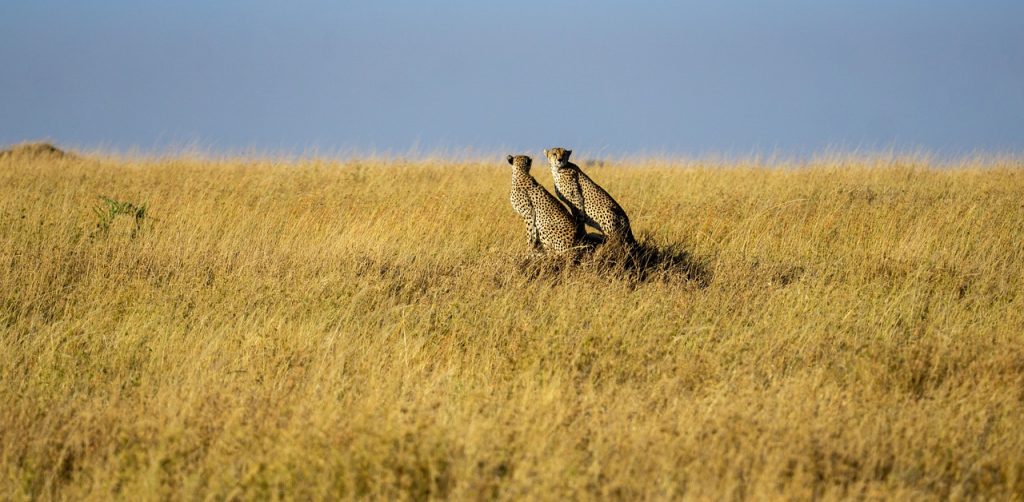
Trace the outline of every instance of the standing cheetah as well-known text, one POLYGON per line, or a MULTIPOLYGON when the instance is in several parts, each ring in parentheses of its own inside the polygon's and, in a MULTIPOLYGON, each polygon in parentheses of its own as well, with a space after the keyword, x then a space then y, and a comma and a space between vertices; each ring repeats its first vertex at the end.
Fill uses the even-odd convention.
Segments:
POLYGON ((625 212, 619 205, 603 188, 598 185, 577 166, 569 161, 571 151, 560 147, 543 151, 549 161, 558 197, 567 204, 578 227, 582 230, 584 224, 589 224, 604 233, 608 240, 632 247, 636 242, 632 233, 628 217, 625 212))
POLYGON ((523 219, 527 226, 529 244, 536 252, 548 251, 556 253, 564 253, 580 247, 583 240, 571 216, 564 206, 529 174, 532 161, 531 157, 520 155, 515 156, 509 155, 506 160, 512 167, 512 182, 510 195, 511 205, 523 219))

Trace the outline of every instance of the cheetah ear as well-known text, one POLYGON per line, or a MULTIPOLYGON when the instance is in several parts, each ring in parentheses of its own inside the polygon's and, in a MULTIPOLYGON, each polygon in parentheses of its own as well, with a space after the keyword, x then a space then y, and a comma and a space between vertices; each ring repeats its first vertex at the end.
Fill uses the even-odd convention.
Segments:
POLYGON ((566 150, 565 153, 565 158, 568 159, 572 152, 571 150, 566 150))
POLYGON ((544 154, 546 158, 549 154, 549 150, 548 149, 544 149, 543 154, 544 152, 544 154))
POLYGON ((515 158, 511 155, 508 155, 506 159, 509 164, 513 164, 513 159, 515 158))

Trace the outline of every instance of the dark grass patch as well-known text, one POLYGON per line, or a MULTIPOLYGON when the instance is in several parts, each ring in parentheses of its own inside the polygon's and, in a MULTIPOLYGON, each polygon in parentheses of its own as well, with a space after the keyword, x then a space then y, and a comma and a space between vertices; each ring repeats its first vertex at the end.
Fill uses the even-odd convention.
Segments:
POLYGON ((666 282, 681 279, 702 288, 710 285, 713 275, 704 261, 695 258, 678 243, 662 244, 647 236, 642 237, 633 247, 604 242, 603 237, 591 233, 587 239, 588 245, 572 256, 560 256, 533 254, 519 260, 515 268, 528 279, 544 278, 558 280, 566 274, 588 274, 640 283, 655 281, 666 282))
POLYGON ((666 281, 682 279, 703 288, 711 284, 712 274, 704 262, 696 258, 678 243, 660 243, 648 236, 642 236, 633 247, 608 243, 597 247, 588 261, 599 271, 618 275, 635 282, 666 281))

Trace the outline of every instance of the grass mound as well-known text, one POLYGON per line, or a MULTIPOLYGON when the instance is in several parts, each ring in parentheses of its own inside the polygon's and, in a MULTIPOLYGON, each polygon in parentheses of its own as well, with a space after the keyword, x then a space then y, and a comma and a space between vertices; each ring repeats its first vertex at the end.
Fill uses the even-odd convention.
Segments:
POLYGON ((51 159, 76 158, 75 154, 63 150, 48 142, 29 142, 14 145, 9 148, 0 151, 0 159, 8 158, 51 159))
MULTIPOLYGON (((148 162, 112 159, 72 163, 36 154, 0 168, 0 500, 75 499, 628 499, 956 499, 1011 500, 1024 498, 1024 211, 1024 162, 966 162, 953 168, 884 160, 827 159, 803 166, 667 164, 653 161, 591 166, 587 171, 628 210, 641 244, 629 252, 604 245, 576 259, 529 259, 523 224, 508 204, 508 177, 498 162, 298 161, 164 159, 148 162)), ((549 174, 539 171, 538 182, 551 187, 549 174)))

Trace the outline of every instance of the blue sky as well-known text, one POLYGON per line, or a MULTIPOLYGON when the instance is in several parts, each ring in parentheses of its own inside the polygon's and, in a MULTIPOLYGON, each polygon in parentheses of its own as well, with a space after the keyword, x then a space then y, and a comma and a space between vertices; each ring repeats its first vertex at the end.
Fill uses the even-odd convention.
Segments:
POLYGON ((827 150, 923 150, 943 155, 1024 152, 1024 1, 866 1, 574 2, 272 1, 6 0, 0 7, 0 145, 40 137, 75 147, 163 151, 188 144, 216 152, 262 151, 273 152, 401 152, 468 148, 485 152, 534 151, 557 144, 595 155, 659 153, 686 155, 773 153, 802 154, 827 150))

